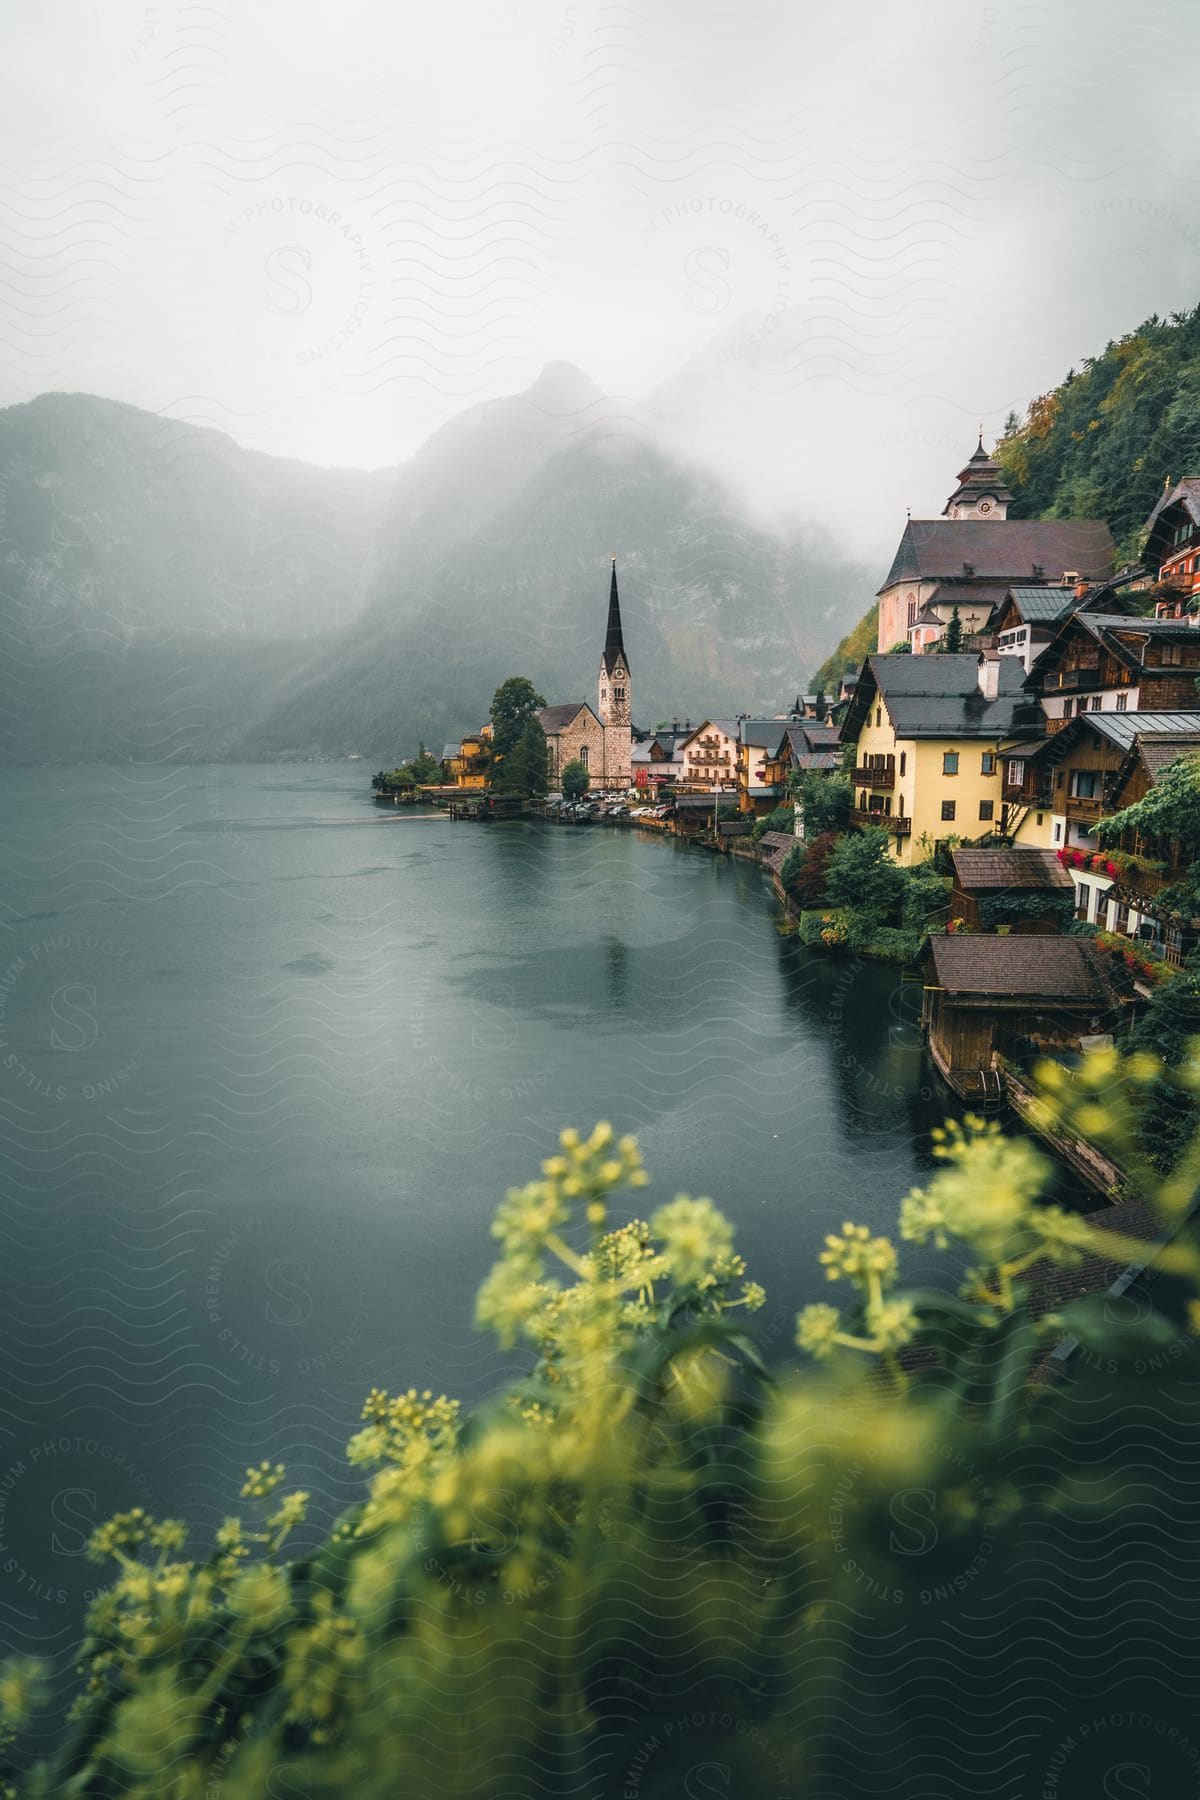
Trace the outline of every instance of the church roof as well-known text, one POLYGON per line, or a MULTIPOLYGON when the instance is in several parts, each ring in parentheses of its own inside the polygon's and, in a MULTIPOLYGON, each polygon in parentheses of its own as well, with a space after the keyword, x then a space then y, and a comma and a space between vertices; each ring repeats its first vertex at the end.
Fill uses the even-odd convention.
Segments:
POLYGON ((976 578, 982 581, 1029 582, 1029 572, 1035 565, 1044 568, 1047 581, 1058 582, 1066 570, 1093 578, 1108 576, 1116 552, 1108 525, 1098 520, 908 520, 891 567, 879 591, 883 593, 898 582, 926 580, 959 581, 976 578), (965 576, 969 567, 974 577, 965 576))
POLYGON ((581 701, 548 706, 541 709, 536 716, 546 736, 556 735, 572 723, 581 710, 591 710, 585 701, 581 701))
POLYGON ((605 671, 611 675, 620 656, 629 670, 628 658, 624 648, 616 572, 616 559, 614 555, 612 563, 609 604, 605 643, 602 660, 605 671))

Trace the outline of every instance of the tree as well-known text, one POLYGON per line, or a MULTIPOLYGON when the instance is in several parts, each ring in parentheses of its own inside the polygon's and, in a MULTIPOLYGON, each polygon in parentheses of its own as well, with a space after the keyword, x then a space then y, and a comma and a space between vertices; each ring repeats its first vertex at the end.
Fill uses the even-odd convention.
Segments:
POLYGON ((1188 1072, 1191 1061, 1191 1046, 1200 1031, 1200 977, 1193 969, 1186 969, 1154 989, 1146 1012, 1133 1035, 1132 1048, 1156 1057, 1161 1068, 1147 1081, 1141 1099, 1139 1127, 1143 1148, 1153 1166, 1166 1173, 1172 1169, 1196 1127, 1196 1097, 1188 1072))
POLYGON ((430 784, 439 778, 441 771, 440 763, 426 749, 425 744, 421 741, 417 756, 405 767, 416 785, 430 784))
POLYGON ((548 750, 545 734, 536 717, 529 716, 514 748, 499 764, 493 784, 493 791, 500 794, 536 797, 546 794, 549 785, 548 750))
POLYGON ((907 884, 905 872, 889 855, 887 834, 884 829, 870 828, 839 839, 828 861, 825 882, 827 900, 832 905, 871 915, 881 921, 888 921, 901 906, 907 884))
POLYGON ((581 759, 573 758, 566 763, 561 774, 561 785, 564 798, 574 801, 580 799, 587 793, 590 786, 590 774, 586 765, 581 759))
POLYGON ((823 684, 818 682, 814 699, 814 716, 816 720, 822 722, 826 719, 828 710, 826 694, 823 684))
POLYGON ((805 837, 818 836, 828 832, 845 832, 853 802, 853 786, 849 776, 842 772, 825 773, 815 770, 794 770, 789 777, 789 790, 801 806, 803 833, 805 837))
POLYGON ((951 618, 938 648, 945 654, 960 654, 963 647, 963 630, 958 606, 954 605, 951 618))
POLYGON ((912 643, 906 638, 891 645, 888 652, 891 655, 912 653, 912 643))
POLYGON ((528 723, 547 702, 526 677, 514 675, 502 683, 493 696, 490 715, 493 728, 492 748, 495 759, 502 759, 514 751, 528 723))
POLYGON ((1200 851, 1200 756, 1190 754, 1178 758, 1161 772, 1156 782, 1139 801, 1098 823, 1097 830, 1101 840, 1112 840, 1127 831, 1136 832, 1144 838, 1176 839, 1187 851, 1200 851))

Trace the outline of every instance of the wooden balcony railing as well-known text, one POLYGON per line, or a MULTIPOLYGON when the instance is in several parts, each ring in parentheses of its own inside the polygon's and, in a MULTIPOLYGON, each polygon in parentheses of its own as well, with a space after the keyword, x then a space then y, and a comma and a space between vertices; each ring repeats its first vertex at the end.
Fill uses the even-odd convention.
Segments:
POLYGON ((885 829, 891 834, 897 836, 908 836, 911 832, 911 817, 885 813, 881 811, 862 809, 851 809, 850 819, 853 824, 860 827, 876 827, 885 829))
POLYGON ((853 785, 879 789, 891 789, 895 786, 896 772, 894 764, 886 767, 867 765, 856 766, 852 772, 853 785))
POLYGON ((1078 796, 1070 796, 1064 801, 1067 820, 1085 822, 1097 820, 1103 812, 1103 800, 1099 797, 1089 798, 1078 796))

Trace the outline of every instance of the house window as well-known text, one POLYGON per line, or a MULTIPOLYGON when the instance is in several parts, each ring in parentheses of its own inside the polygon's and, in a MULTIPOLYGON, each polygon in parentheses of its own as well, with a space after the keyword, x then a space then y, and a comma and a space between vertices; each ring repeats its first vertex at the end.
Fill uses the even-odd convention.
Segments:
POLYGON ((1119 712, 1123 712, 1127 710, 1128 702, 1128 694, 1122 693, 1117 695, 1115 702, 1115 710, 1119 712))
POLYGON ((1099 796, 1101 776, 1101 771, 1080 769, 1072 772, 1071 795, 1077 798, 1095 798, 1099 796))
POLYGON ((958 771, 959 756, 958 752, 943 752, 943 775, 957 775, 958 771))
POLYGON ((1043 812, 1038 812, 1036 815, 1036 822, 1039 827, 1043 825, 1044 816, 1043 812))
POLYGON ((1053 829, 1053 840, 1056 845, 1061 842, 1062 832, 1062 821, 1055 821, 1053 829))
POLYGON ((875 714, 875 721, 876 727, 880 727, 882 722, 882 710, 880 706, 877 706, 875 714))
POLYGON ((1166 644, 1162 646, 1161 661, 1163 665, 1179 665, 1182 661, 1182 648, 1177 644, 1166 644))
POLYGON ((941 804, 941 817, 944 822, 954 822, 956 814, 956 802, 952 800, 943 800, 941 804))
POLYGON ((1010 759, 1007 764, 1008 769, 1007 778, 1009 786, 1020 786, 1024 783, 1025 767, 1024 759, 1010 759))
POLYGON ((988 776, 994 775, 996 771, 996 753, 988 751, 981 753, 981 774, 988 776))
POLYGON ((992 821, 994 816, 994 802, 990 799, 980 801, 979 806, 979 817, 980 821, 992 821))
POLYGON ((1093 712, 1101 710, 1102 702, 1102 696, 1098 694, 1091 697, 1090 708, 1093 712))
POLYGON ((901 751, 899 758, 899 773, 902 778, 906 774, 906 753, 901 751))

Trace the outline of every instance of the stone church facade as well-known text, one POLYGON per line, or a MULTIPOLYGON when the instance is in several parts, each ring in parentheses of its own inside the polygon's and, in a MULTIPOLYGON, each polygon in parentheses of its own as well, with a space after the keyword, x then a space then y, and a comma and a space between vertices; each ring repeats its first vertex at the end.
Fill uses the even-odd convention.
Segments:
POLYGON ((572 759, 582 760, 588 769, 593 789, 627 789, 632 783, 631 677, 623 636, 614 556, 612 566, 605 644, 600 659, 598 682, 598 704, 595 710, 584 700, 544 707, 537 715, 547 738, 551 789, 560 786, 562 768, 572 759))

